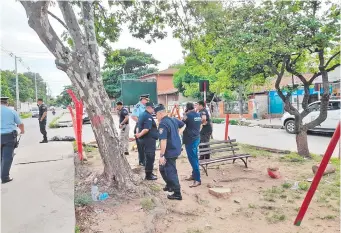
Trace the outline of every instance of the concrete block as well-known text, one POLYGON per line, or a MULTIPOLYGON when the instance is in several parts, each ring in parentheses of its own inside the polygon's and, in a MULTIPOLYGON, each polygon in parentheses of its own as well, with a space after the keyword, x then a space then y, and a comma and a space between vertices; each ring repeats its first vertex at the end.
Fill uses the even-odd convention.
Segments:
POLYGON ((232 190, 229 188, 209 188, 209 193, 214 196, 218 198, 228 198, 231 194, 232 190))

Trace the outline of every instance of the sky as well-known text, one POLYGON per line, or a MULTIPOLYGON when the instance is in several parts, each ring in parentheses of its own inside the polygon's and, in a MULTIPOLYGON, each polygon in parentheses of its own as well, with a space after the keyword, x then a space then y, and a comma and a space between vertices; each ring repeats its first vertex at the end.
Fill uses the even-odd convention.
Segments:
MULTIPOLYGON (((40 40, 35 31, 28 26, 26 14, 22 5, 18 2, 14 0, 2 0, 0 6, 0 49, 1 54, 0 59, 0 69, 5 70, 15 70, 15 59, 8 54, 11 52, 22 59, 22 63, 18 62, 18 72, 22 73, 27 71, 28 66, 31 72, 35 72, 40 73, 48 85, 52 95, 56 96, 62 91, 63 86, 71 84, 70 80, 64 72, 57 69, 55 65, 53 56, 40 40)), ((170 36, 163 40, 160 40, 155 43, 148 44, 141 40, 132 37, 127 29, 124 28, 118 41, 113 44, 113 49, 121 49, 131 47, 137 48, 144 52, 152 54, 161 63, 157 66, 160 70, 168 68, 169 65, 182 61, 182 49, 179 41, 170 36)), ((58 34, 63 33, 63 27, 55 20, 50 18, 50 22, 58 34)), ((59 17, 62 18, 61 13, 57 7, 54 7, 50 10, 59 17)), ((104 60, 104 56, 100 54, 101 63, 103 64, 104 60)))

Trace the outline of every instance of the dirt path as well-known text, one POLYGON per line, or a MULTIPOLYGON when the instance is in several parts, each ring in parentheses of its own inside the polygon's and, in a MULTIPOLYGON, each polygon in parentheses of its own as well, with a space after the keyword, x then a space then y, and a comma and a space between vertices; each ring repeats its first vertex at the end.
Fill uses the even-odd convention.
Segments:
MULTIPOLYGON (((207 177, 202 172, 202 185, 194 189, 188 188, 189 182, 183 180, 192 171, 184 153, 179 159, 177 164, 182 188, 183 201, 169 201, 162 190, 164 183, 160 175, 157 182, 143 181, 148 184, 154 195, 126 203, 122 203, 118 200, 111 198, 102 203, 94 203, 86 202, 84 207, 76 207, 77 223, 81 232, 129 233, 147 232, 146 222, 152 224, 152 232, 175 233, 201 233, 205 232, 214 233, 228 232, 235 233, 281 233, 340 232, 340 226, 339 220, 340 192, 339 170, 335 173, 324 177, 318 191, 315 196, 300 227, 293 226, 293 223, 310 183, 305 180, 313 176, 311 168, 317 161, 309 160, 303 160, 292 154, 285 156, 243 147, 242 151, 249 153, 257 157, 250 158, 249 169, 245 169, 242 162, 230 163, 222 163, 215 165, 211 165, 207 177), (219 199, 208 193, 209 187, 226 187, 233 191, 228 199, 219 199), (268 165, 274 165, 280 167, 281 179, 271 179, 267 174, 268 165), (153 196, 159 196, 162 202, 161 208, 166 211, 164 216, 160 214, 161 218, 150 219, 160 208, 155 205, 153 196), (295 182, 299 182, 297 190, 291 189, 295 182)), ((88 174, 93 171, 100 172, 102 168, 99 156, 96 151, 90 153, 90 160, 87 166, 88 174)), ((76 196, 88 195, 83 193, 90 193, 89 182, 85 185, 79 183, 79 187, 76 186, 76 196)), ((127 157, 132 165, 137 164, 137 153, 132 153, 127 157)), ((86 180, 90 181, 92 177, 87 177, 83 174, 86 180)), ((336 164, 339 168, 339 162, 333 160, 336 164)), ((76 205, 80 202, 76 198, 76 205)))

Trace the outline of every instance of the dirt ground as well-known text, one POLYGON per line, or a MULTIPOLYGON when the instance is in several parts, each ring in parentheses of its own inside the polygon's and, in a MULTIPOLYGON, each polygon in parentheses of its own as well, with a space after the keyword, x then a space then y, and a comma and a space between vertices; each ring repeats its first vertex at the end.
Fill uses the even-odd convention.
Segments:
MULTIPOLYGON (((283 155, 268 152, 241 145, 241 152, 250 153, 253 157, 249 159, 249 168, 246 170, 242 161, 219 163, 209 166, 207 177, 202 170, 202 185, 196 188, 189 188, 190 182, 183 180, 192 172, 184 151, 177 163, 183 198, 183 201, 171 201, 166 198, 167 193, 162 191, 164 183, 160 174, 156 171, 159 178, 157 181, 142 181, 150 187, 152 195, 141 198, 123 202, 116 198, 114 194, 99 185, 100 192, 108 192, 111 197, 103 202, 92 202, 90 195, 90 184, 95 174, 100 174, 102 170, 101 160, 96 150, 89 151, 89 160, 88 164, 76 166, 75 198, 77 227, 75 232, 98 233, 137 233, 144 232, 183 233, 220 233, 224 232, 239 233, 289 233, 298 232, 303 233, 340 232, 340 178, 339 161, 335 160, 332 161, 337 168, 337 173, 324 176, 300 227, 294 226, 293 223, 310 184, 306 180, 313 177, 312 167, 320 158, 309 160, 302 159, 295 154, 283 155), (225 199, 219 199, 208 193, 209 187, 229 187, 232 191, 229 197, 225 199), (281 179, 271 179, 267 174, 268 166, 278 166, 281 175, 281 179), (156 198, 161 199, 159 203, 156 198)), ((136 152, 132 152, 127 157, 133 168, 138 163, 136 152)), ((141 170, 141 180, 144 172, 141 170)))

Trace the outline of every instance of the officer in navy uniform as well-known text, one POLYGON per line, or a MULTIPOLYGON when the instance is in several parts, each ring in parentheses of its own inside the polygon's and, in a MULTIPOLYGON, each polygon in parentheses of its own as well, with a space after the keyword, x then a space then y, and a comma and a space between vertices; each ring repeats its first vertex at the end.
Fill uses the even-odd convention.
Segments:
POLYGON ((22 135, 25 131, 24 129, 24 125, 21 120, 17 112, 13 110, 8 107, 8 97, 1 97, 1 109, 0 107, 1 115, 1 124, 0 128, 1 136, 1 179, 3 184, 9 182, 13 180, 9 175, 10 169, 13 161, 14 151, 17 145, 17 132, 16 130, 18 126, 22 135))
MULTIPOLYGON (((131 117, 136 123, 134 130, 134 134, 136 134, 141 131, 138 128, 138 121, 141 114, 145 112, 146 108, 146 104, 149 100, 149 94, 144 94, 140 96, 140 100, 139 103, 136 104, 133 110, 131 117)), ((140 141, 137 137, 136 140, 136 141, 139 157, 139 165, 144 166, 145 166, 145 160, 146 160, 145 156, 144 149, 141 145, 140 141)))
POLYGON ((47 118, 47 106, 43 103, 43 99, 39 98, 37 103, 39 108, 39 116, 38 120, 39 120, 40 131, 43 135, 43 140, 39 143, 48 143, 47 136, 46 128, 47 118))
POLYGON ((163 178, 166 183, 166 187, 162 190, 170 192, 175 192, 171 195, 168 195, 167 198, 171 200, 182 200, 182 198, 178 176, 176 166, 176 161, 178 157, 181 153, 181 142, 179 134, 179 129, 186 125, 181 121, 175 118, 170 118, 167 114, 164 106, 160 104, 155 109, 156 116, 159 122, 159 128, 160 150, 159 169, 161 174, 163 178))
POLYGON ((151 172, 153 172, 153 168, 155 159, 156 141, 158 139, 158 135, 157 126, 155 121, 153 118, 152 114, 154 111, 154 107, 152 103, 148 102, 147 104, 146 102, 146 110, 140 116, 138 122, 138 127, 139 131, 140 132, 135 135, 141 143, 141 146, 145 154, 146 161, 145 164, 145 171, 146 175, 145 179, 148 180, 155 180, 158 178, 151 172))
MULTIPOLYGON (((198 107, 199 113, 202 119, 202 128, 200 132, 200 143, 208 143, 210 140, 212 133, 212 126, 210 116, 206 108, 204 101, 199 101, 198 103, 198 107)), ((205 159, 210 159, 210 154, 207 154, 199 157, 200 160, 205 159)), ((210 146, 208 145, 206 146, 200 146, 200 148, 207 148, 210 146)))

